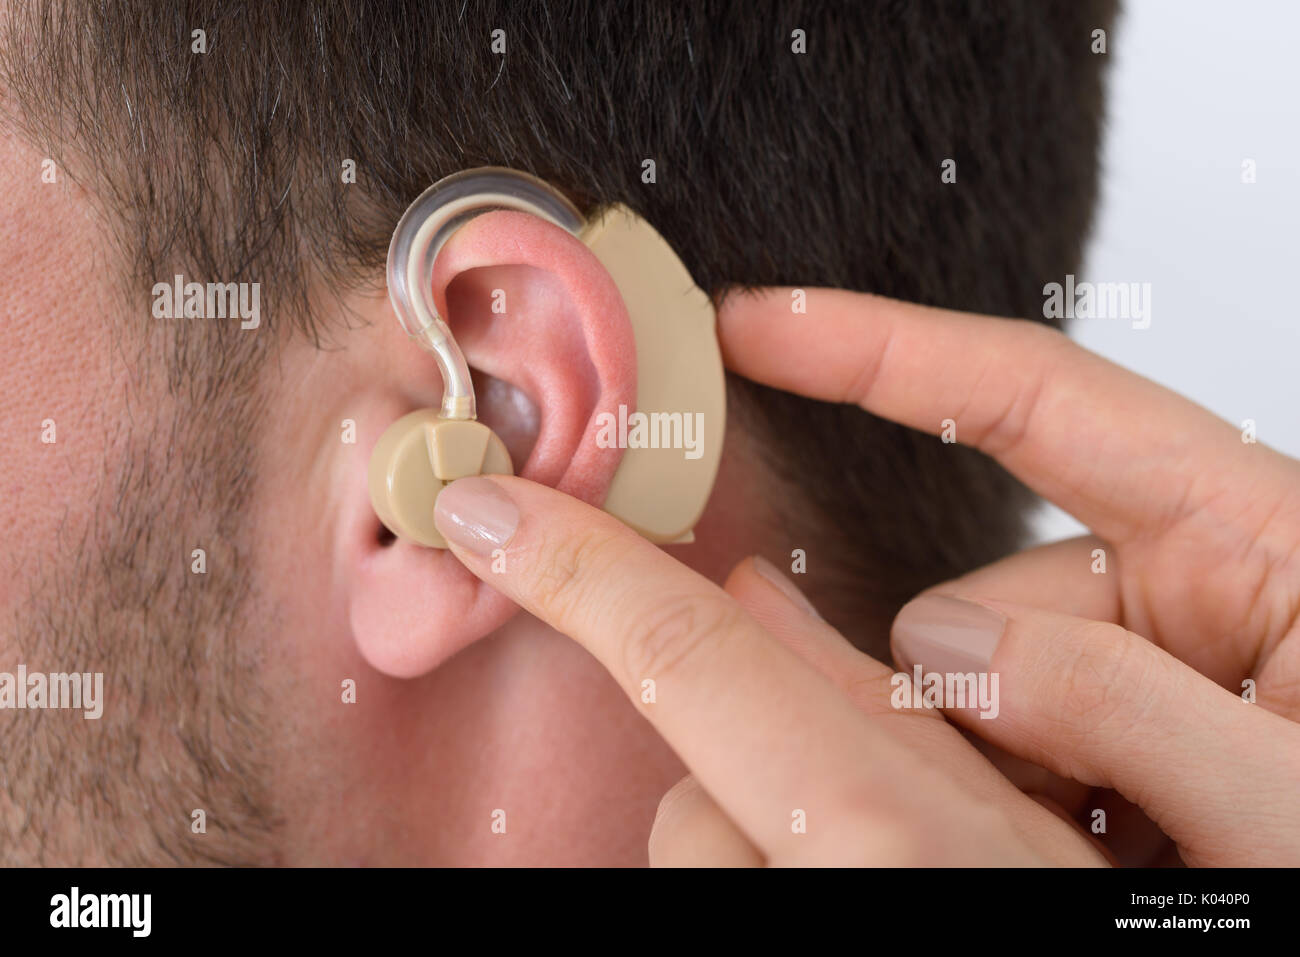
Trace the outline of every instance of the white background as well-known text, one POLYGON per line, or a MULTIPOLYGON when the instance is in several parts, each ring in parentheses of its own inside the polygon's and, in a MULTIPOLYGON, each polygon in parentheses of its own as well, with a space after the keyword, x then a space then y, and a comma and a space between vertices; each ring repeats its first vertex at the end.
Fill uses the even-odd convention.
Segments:
MULTIPOLYGON (((1129 0, 1108 40, 1110 66, 1099 214, 1080 280, 1151 283, 1151 326, 1143 331, 1116 319, 1076 320, 1067 327, 1077 342, 1189 397, 1236 425, 1254 418, 1260 441, 1300 458, 1300 160, 1300 3, 1283 0, 1129 0), (1242 184, 1242 162, 1256 161, 1256 183, 1242 184)), ((1050 506, 1035 524, 1039 539, 1055 539, 1081 533, 1082 525, 1050 506)))

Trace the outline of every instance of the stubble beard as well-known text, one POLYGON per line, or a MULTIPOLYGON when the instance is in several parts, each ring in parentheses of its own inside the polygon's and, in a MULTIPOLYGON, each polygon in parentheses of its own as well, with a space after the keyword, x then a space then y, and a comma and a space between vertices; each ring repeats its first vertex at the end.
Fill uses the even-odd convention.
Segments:
POLYGON ((103 714, 92 721, 76 710, 16 710, 0 715, 0 862, 7 864, 247 864, 278 863, 281 822, 273 800, 271 773, 276 761, 270 700, 262 672, 266 636, 251 624, 275 625, 257 581, 246 518, 253 478, 252 437, 259 417, 256 402, 243 395, 196 409, 171 397, 144 423, 137 412, 106 440, 102 474, 91 497, 90 519, 73 528, 67 519, 42 553, 23 557, 28 583, 0 644, 10 664, 25 663, 30 671, 103 673, 103 714), (195 549, 202 548, 206 570, 199 574, 195 549))

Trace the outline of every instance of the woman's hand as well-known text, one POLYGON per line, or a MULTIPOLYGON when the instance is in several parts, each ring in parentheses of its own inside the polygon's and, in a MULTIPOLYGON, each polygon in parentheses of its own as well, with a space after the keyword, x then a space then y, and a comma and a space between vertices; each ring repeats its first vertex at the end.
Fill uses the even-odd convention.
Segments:
POLYGON ((948 712, 958 723, 1013 754, 1085 784, 1111 787, 1147 812, 1192 864, 1297 864, 1300 852, 1300 606, 1300 463, 1253 442, 1197 405, 1076 346, 1064 336, 1038 324, 954 313, 843 291, 809 290, 806 315, 790 315, 790 289, 733 298, 720 314, 721 338, 729 367, 766 384, 830 401, 854 402, 876 414, 936 434, 951 419, 958 441, 982 449, 1037 492, 1077 517, 1098 536, 1036 548, 935 588, 933 593, 985 602, 981 605, 924 597, 905 608, 894 624, 893 647, 900 664, 934 672, 990 670, 1000 674, 1001 716, 982 721, 969 710, 948 712))
POLYGON ((1083 832, 1026 796, 991 766, 936 710, 897 711, 889 704, 892 669, 858 652, 815 614, 792 586, 750 559, 739 564, 722 590, 602 511, 546 487, 515 477, 461 478, 437 498, 437 525, 465 566, 533 614, 580 643, 598 659, 694 774, 666 796, 649 845, 652 864, 992 865, 1101 864, 1105 859, 1083 832))
MULTIPOLYGON (((1240 436, 1201 409, 1031 323, 961 315, 840 291, 809 291, 807 315, 791 315, 789 290, 731 299, 719 317, 727 364, 758 381, 827 400, 857 402, 876 414, 934 433, 952 419, 958 439, 983 450, 1102 536, 1038 549, 974 573, 908 605, 894 622, 894 650, 904 667, 998 676, 997 717, 952 709, 952 719, 1001 748, 1085 784, 1112 786, 1157 821, 1191 863, 1252 864, 1300 862, 1300 728, 1300 664, 1295 637, 1300 578, 1294 555, 1300 536, 1300 465, 1240 436), (1218 686, 1256 679, 1259 706, 1218 686), (1107 573, 1093 574, 1096 548, 1107 551, 1107 573)), ((596 655, 693 772, 665 798, 651 840, 652 863, 897 864, 1103 864, 1092 839, 1044 803, 1027 798, 935 711, 894 707, 894 670, 852 649, 775 571, 747 559, 720 589, 598 510, 522 479, 492 477, 456 481, 437 500, 438 525, 466 567, 596 655), (505 571, 492 571, 495 548, 505 548, 505 571)))

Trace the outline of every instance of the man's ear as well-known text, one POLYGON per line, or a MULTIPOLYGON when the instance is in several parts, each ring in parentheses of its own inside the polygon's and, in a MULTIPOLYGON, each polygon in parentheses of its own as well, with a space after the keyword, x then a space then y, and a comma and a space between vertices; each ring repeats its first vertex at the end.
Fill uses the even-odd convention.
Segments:
MULTIPOLYGON (((561 228, 525 213, 498 211, 479 215, 456 232, 439 253, 433 279, 435 301, 476 374, 479 418, 503 436, 513 455, 525 449, 526 460, 513 462, 516 473, 601 505, 623 452, 597 446, 597 415, 636 403, 636 346, 626 308, 613 279, 582 242, 561 228), (491 377, 490 387, 483 387, 481 373, 491 377)), ((423 674, 480 637, 502 626, 519 608, 465 570, 450 552, 386 538, 371 512, 371 535, 358 535, 350 542, 346 587, 351 630, 362 655, 377 670, 403 678, 423 674)), ((356 447, 367 456, 381 433, 398 417, 418 407, 411 396, 426 396, 436 408, 440 382, 435 361, 401 333, 395 316, 379 317, 379 328, 356 333, 382 336, 385 349, 409 350, 408 358, 379 364, 368 389, 377 421, 365 423, 366 441, 356 447)), ((364 465, 355 471, 356 495, 368 503, 364 465)))

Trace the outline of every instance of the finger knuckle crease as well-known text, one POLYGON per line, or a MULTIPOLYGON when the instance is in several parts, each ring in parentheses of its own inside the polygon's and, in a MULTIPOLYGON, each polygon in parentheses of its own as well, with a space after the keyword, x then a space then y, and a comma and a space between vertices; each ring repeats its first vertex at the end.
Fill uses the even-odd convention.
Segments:
POLYGON ((541 607, 558 619, 567 620, 571 612, 582 606, 585 600, 585 569, 601 567, 609 559, 608 552, 610 546, 607 540, 591 531, 578 531, 574 533, 566 529, 565 534, 549 537, 541 543, 538 553, 546 558, 537 564, 531 585, 541 607))
POLYGON ((680 596, 667 599, 656 610, 634 626, 635 630, 626 643, 626 671, 630 677, 640 679, 651 677, 658 681, 682 668, 686 662, 695 658, 707 647, 723 640, 734 630, 739 618, 739 611, 727 602, 712 597, 680 596))
POLYGON ((1071 651, 1065 667, 1065 686, 1059 700, 1061 723, 1068 731, 1085 736, 1099 728, 1111 726, 1125 713, 1134 690, 1134 655, 1138 650, 1132 637, 1116 625, 1088 621, 1071 629, 1062 637, 1071 651))

